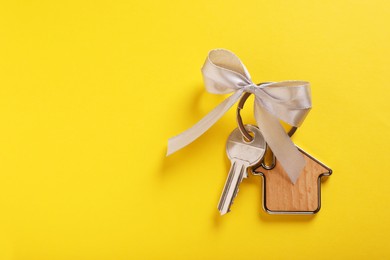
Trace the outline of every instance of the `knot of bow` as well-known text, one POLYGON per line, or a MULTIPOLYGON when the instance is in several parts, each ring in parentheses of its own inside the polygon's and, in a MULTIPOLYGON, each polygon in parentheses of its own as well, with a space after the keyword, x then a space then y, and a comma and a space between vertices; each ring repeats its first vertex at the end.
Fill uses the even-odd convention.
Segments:
POLYGON ((196 139, 205 132, 235 104, 246 91, 255 95, 254 108, 254 113, 257 124, 265 140, 273 152, 292 182, 295 183, 299 176, 305 165, 305 161, 303 156, 295 146, 278 120, 282 120, 292 126, 300 127, 311 108, 311 101, 310 86, 308 82, 302 81, 289 81, 266 83, 259 86, 252 82, 250 75, 244 65, 236 55, 228 50, 220 49, 216 49, 209 52, 202 71, 205 86, 208 92, 216 94, 225 94, 233 92, 233 94, 226 99, 192 127, 184 132, 168 140, 168 145, 167 156, 186 146, 196 139))

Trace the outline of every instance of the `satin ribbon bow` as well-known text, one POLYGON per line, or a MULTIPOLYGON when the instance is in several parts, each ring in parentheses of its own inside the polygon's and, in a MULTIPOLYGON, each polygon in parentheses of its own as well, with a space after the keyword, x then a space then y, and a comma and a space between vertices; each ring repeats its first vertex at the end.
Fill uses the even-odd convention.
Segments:
POLYGON ((257 124, 266 141, 270 147, 292 182, 295 183, 299 176, 305 165, 305 161, 303 156, 298 150, 285 132, 279 121, 279 119, 293 126, 299 127, 304 120, 311 108, 311 100, 310 87, 308 82, 300 81, 288 81, 269 83, 263 84, 259 86, 252 82, 251 78, 246 68, 237 56, 233 53, 227 50, 221 49, 216 49, 209 52, 208 56, 202 69, 203 76, 205 85, 208 92, 216 94, 234 93, 230 96, 197 123, 192 127, 184 132, 168 140, 168 145, 167 156, 188 145, 204 133, 238 101, 244 92, 255 94, 254 113, 257 124))

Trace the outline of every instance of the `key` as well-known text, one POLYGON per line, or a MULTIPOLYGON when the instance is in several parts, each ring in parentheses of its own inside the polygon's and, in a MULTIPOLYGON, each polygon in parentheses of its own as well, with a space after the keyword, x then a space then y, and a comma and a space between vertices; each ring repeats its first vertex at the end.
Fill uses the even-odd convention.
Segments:
POLYGON ((264 155, 266 147, 266 143, 260 131, 257 127, 250 125, 246 125, 245 127, 253 136, 252 141, 246 141, 237 127, 229 136, 226 146, 226 151, 231 163, 231 167, 217 208, 222 216, 223 215, 229 212, 234 199, 239 191, 239 186, 243 179, 248 177, 247 169, 250 167, 256 166, 262 159, 264 155))

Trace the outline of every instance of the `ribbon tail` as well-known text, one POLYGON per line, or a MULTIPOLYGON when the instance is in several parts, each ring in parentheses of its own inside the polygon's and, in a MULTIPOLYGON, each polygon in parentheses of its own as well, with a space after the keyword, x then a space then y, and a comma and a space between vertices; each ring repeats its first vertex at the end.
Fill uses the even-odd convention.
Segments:
POLYGON ((256 119, 258 126, 266 141, 270 147, 283 168, 289 177, 292 183, 295 184, 301 172, 305 166, 306 162, 303 156, 299 151, 291 140, 285 132, 283 128, 277 118, 271 114, 259 105, 257 99, 254 108, 255 119, 256 119))
POLYGON ((242 94, 244 90, 239 89, 215 108, 208 114, 192 127, 184 132, 178 135, 173 137, 168 140, 167 156, 177 151, 186 146, 195 140, 209 129, 213 125, 236 103, 242 94))

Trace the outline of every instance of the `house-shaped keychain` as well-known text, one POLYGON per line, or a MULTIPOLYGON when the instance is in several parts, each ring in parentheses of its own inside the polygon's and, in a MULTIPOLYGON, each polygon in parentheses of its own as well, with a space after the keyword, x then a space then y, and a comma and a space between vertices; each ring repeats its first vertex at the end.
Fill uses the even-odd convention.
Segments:
MULTIPOLYGON (((315 214, 321 209, 321 180, 325 177, 332 175, 332 170, 316 159, 298 147, 297 147, 304 157, 306 164, 295 184, 293 184, 281 165, 277 162, 277 158, 273 156, 272 151, 267 148, 267 152, 272 156, 272 163, 266 164, 264 159, 261 165, 252 169, 252 174, 263 176, 263 186, 262 191, 263 209, 270 214, 315 214)), ((240 110, 243 109, 244 104, 250 94, 246 92, 242 97, 237 108, 237 121, 240 131, 246 139, 252 138, 245 128, 240 115, 240 110)), ((298 128, 294 127, 287 133, 291 137, 298 128)))
POLYGON ((263 209, 270 214, 315 214, 320 210, 321 204, 321 181, 323 177, 329 176, 332 174, 332 170, 301 149, 298 148, 305 158, 306 164, 297 181, 294 185, 292 183, 280 164, 276 163, 273 169, 268 170, 263 167, 259 167, 252 172, 263 177, 263 192, 262 196, 263 202, 263 209))

